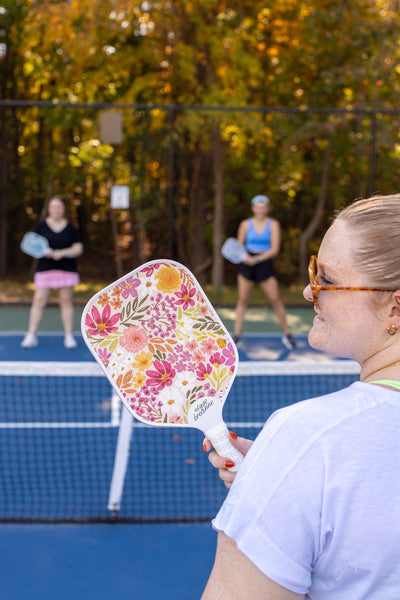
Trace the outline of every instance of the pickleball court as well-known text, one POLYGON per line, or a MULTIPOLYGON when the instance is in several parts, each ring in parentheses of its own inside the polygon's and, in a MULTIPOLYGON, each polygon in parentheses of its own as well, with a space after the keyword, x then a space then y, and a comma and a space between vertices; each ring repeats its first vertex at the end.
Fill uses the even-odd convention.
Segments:
MULTIPOLYGON (((227 492, 201 451, 202 433, 191 429, 153 428, 133 420, 124 420, 120 405, 79 335, 77 350, 63 349, 61 334, 47 329, 55 325, 45 321, 37 349, 20 349, 25 316, 21 310, 17 318, 3 309, 0 335, 1 431, 0 457, 2 477, 0 495, 2 598, 9 600, 41 598, 140 598, 144 600, 200 598, 212 565, 216 540, 210 521, 227 492), (117 497, 110 508, 111 480, 117 481, 117 497), (117 452, 117 443, 125 426, 125 452, 117 452), (22 324, 18 332, 13 317, 22 324)), ((339 388, 358 378, 357 366, 348 361, 336 361, 311 349, 304 334, 310 314, 300 318, 294 310, 298 348, 289 352, 282 346, 278 332, 259 331, 248 331, 239 343, 240 368, 224 410, 225 421, 240 435, 254 437, 272 411, 284 405, 339 388)), ((230 328, 229 315, 225 313, 226 325, 230 328)))

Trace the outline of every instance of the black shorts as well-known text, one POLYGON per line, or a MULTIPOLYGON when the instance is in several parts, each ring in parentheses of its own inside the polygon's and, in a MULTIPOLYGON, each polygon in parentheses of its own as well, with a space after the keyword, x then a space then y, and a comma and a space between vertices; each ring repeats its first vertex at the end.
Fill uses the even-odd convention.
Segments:
MULTIPOLYGON (((258 283, 268 280, 271 277, 276 277, 275 269, 273 259, 268 259, 254 265, 249 265, 242 263, 239 266, 238 273, 248 280, 258 283)), ((256 254, 249 253, 253 256, 256 254)))

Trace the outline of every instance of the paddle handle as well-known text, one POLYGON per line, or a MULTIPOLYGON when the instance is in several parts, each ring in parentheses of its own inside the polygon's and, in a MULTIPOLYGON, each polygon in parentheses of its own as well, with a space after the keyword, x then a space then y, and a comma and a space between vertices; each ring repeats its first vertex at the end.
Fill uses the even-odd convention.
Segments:
POLYGON ((206 437, 209 439, 217 453, 221 456, 231 460, 235 463, 234 467, 229 468, 230 471, 235 472, 238 470, 245 456, 232 444, 227 426, 223 422, 217 426, 205 432, 206 437))

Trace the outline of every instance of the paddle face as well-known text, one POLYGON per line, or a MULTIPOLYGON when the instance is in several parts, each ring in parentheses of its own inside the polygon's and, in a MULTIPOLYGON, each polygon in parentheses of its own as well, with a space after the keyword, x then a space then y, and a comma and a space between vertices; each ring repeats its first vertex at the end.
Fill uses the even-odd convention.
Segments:
POLYGON ((37 258, 43 258, 49 248, 48 240, 44 237, 34 232, 28 232, 23 238, 21 243, 21 247, 22 251, 32 257, 37 258))
POLYGON ((221 249, 221 253, 226 259, 235 264, 241 263, 245 257, 247 253, 244 246, 239 242, 236 238, 230 237, 224 243, 221 249))
POLYGON ((141 421, 155 425, 191 426, 205 431, 222 422, 222 407, 235 376, 238 360, 236 347, 194 276, 181 264, 168 260, 160 260, 147 263, 107 287, 93 297, 85 307, 82 317, 82 332, 89 349, 101 366, 127 408, 141 421))

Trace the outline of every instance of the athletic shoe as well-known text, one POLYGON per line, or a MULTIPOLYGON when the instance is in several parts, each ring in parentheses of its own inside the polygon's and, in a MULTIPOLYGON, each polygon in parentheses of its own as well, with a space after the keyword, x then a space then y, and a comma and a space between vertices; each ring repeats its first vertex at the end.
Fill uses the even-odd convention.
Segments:
POLYGON ((288 349, 293 349, 297 347, 297 344, 295 340, 291 334, 287 334, 282 336, 281 340, 284 346, 288 349))
POLYGON ((234 335, 233 340, 236 345, 238 344, 240 340, 240 336, 235 336, 234 335))
POLYGON ((69 349, 75 348, 77 347, 77 343, 73 336, 71 335, 66 335, 64 341, 64 346, 69 349))
POLYGON ((38 346, 38 341, 36 335, 28 333, 27 333, 24 338, 21 344, 22 349, 23 348, 32 348, 38 346))

